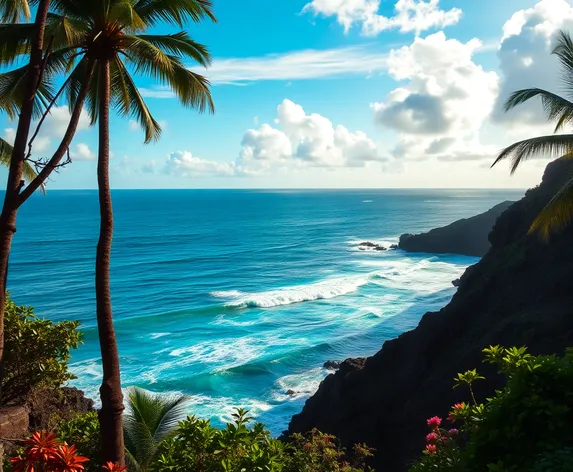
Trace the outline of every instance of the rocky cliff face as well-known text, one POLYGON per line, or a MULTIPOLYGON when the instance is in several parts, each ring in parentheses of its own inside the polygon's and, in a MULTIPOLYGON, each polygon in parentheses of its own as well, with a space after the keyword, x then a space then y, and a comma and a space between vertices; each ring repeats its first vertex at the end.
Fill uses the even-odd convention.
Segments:
POLYGON ((486 212, 470 218, 459 220, 447 226, 434 229, 426 233, 415 235, 405 234, 400 237, 399 248, 409 252, 447 253, 481 257, 485 255, 491 246, 488 236, 499 216, 511 206, 513 202, 506 201, 495 206, 486 212))
POLYGON ((458 291, 449 304, 438 313, 426 313, 416 329, 384 344, 380 352, 370 358, 345 361, 338 372, 327 377, 315 395, 308 400, 302 412, 293 418, 289 427, 289 432, 300 432, 316 427, 325 432, 336 434, 348 446, 357 442, 365 442, 378 450, 374 463, 377 470, 388 472, 406 470, 423 448, 426 431, 425 419, 434 415, 446 415, 450 406, 457 401, 468 401, 466 392, 452 389, 454 375, 476 366, 489 378, 479 384, 477 393, 483 400, 502 382, 484 365, 480 367, 482 359, 481 350, 491 344, 526 346, 535 354, 559 352, 573 343, 573 225, 553 238, 548 245, 527 233, 530 223, 559 187, 573 173, 573 161, 559 160, 548 165, 541 185, 529 191, 522 200, 512 205, 498 220, 490 236, 492 247, 479 263, 469 268, 461 279, 458 291))

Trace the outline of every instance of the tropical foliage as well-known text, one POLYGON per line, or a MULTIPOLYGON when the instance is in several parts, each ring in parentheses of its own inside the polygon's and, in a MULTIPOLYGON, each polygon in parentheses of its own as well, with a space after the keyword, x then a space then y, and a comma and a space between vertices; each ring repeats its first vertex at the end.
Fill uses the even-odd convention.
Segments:
MULTIPOLYGON (((573 428, 573 389, 573 350, 569 350, 564 357, 550 356, 531 356, 524 347, 507 349, 495 346, 484 350, 486 362, 497 365, 500 372, 508 377, 504 388, 483 404, 475 402, 455 404, 447 420, 436 417, 428 419, 429 432, 426 438, 427 444, 421 461, 412 468, 411 472, 441 471, 454 472, 543 472, 573 470, 573 428), (446 423, 450 424, 449 429, 442 428, 446 423)), ((474 370, 458 377, 457 382, 472 388, 472 383, 481 379, 474 370)))
MULTIPOLYGON (((367 460, 372 454, 372 450, 362 445, 357 445, 351 454, 340 448, 334 436, 323 434, 315 430, 305 435, 296 434, 284 441, 272 438, 261 423, 252 424, 247 412, 243 410, 238 410, 234 415, 234 421, 222 429, 215 428, 207 421, 189 417, 182 421, 158 443, 154 455, 148 463, 149 471, 239 472, 243 471, 322 472, 360 472, 370 470, 365 464, 367 460)), ((92 465, 100 462, 99 425, 95 414, 86 414, 61 424, 58 435, 69 443, 75 444, 79 452, 93 460, 85 464, 87 472, 95 472, 100 469, 92 465)), ((126 445, 131 444, 127 437, 130 422, 126 421, 126 445)), ((129 470, 135 470, 132 465, 128 465, 129 470)), ((127 452, 128 464, 131 452, 127 452)))
MULTIPOLYGON (((513 144, 502 151, 492 166, 503 160, 509 159, 511 163, 511 173, 515 172, 524 160, 539 156, 559 157, 564 156, 568 158, 573 157, 573 134, 556 134, 528 139, 513 144)), ((554 133, 559 133, 570 128, 573 123, 573 102, 563 96, 538 88, 515 91, 505 103, 505 110, 508 111, 537 97, 541 100, 548 122, 555 123, 554 133)), ((563 186, 540 213, 534 221, 529 232, 537 232, 546 240, 552 232, 562 229, 573 220, 573 177, 563 185, 563 186)), ((573 90, 573 40, 570 34, 561 30, 556 37, 556 45, 552 53, 559 59, 562 69, 563 86, 570 97, 573 90)))
POLYGON ((20 306, 8 299, 6 306, 5 335, 6 352, 5 361, 5 375, 2 381, 2 387, 0 397, 0 405, 23 399, 36 387, 57 388, 69 380, 75 378, 68 368, 68 362, 71 350, 77 348, 81 340, 81 334, 77 329, 80 323, 72 321, 54 322, 35 316, 31 307, 20 306))

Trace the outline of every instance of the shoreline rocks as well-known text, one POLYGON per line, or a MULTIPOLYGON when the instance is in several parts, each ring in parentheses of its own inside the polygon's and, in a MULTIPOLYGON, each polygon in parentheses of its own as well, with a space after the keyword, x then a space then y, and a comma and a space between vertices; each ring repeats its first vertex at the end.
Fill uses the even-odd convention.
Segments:
POLYGON ((436 228, 426 233, 414 235, 410 234, 402 234, 397 248, 410 252, 439 253, 457 254, 478 257, 483 257, 491 246, 488 236, 497 220, 514 202, 506 201, 495 206, 488 211, 467 219, 462 219, 444 227, 436 228))
POLYGON ((359 250, 366 251, 366 250, 383 251, 387 251, 387 248, 379 244, 368 241, 364 241, 366 242, 361 242, 358 246, 359 250))

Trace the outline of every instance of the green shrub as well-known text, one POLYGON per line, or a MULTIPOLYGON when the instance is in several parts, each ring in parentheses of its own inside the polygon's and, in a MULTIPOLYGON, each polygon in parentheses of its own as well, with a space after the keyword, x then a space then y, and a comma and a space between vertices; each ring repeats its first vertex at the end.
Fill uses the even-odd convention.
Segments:
POLYGON ((495 346, 484 350, 486 362, 497 365, 500 372, 507 375, 506 386, 483 404, 478 404, 473 395, 472 382, 482 379, 475 370, 459 375, 456 381, 458 385, 468 385, 473 400, 471 404, 460 403, 454 406, 448 419, 461 423, 463 441, 458 440, 444 448, 439 442, 424 451, 424 456, 410 471, 415 472, 435 471, 502 472, 544 472, 573 470, 573 351, 569 349, 564 357, 550 356, 533 356, 527 353, 525 348, 515 348, 507 349, 495 346))
POLYGON ((101 451, 100 427, 96 411, 88 413, 80 414, 69 420, 59 422, 58 429, 55 431, 61 440, 71 445, 75 445, 77 450, 80 455, 88 457, 90 461, 84 464, 85 472, 101 472, 101 468, 99 464, 103 463, 101 451))
POLYGON ((78 347, 81 340, 81 334, 77 329, 80 323, 73 321, 54 322, 36 317, 31 307, 19 306, 8 299, 6 303, 5 322, 5 358, 4 375, 0 397, 0 406, 25 399, 32 390, 37 387, 56 388, 60 387, 69 380, 74 378, 67 365, 70 358, 70 350, 78 347))
POLYGON ((149 470, 155 472, 165 471, 176 472, 242 472, 360 472, 364 470, 364 460, 371 454, 370 450, 362 446, 356 449, 357 455, 348 462, 344 459, 344 452, 335 445, 333 437, 314 432, 307 436, 293 435, 291 443, 284 443, 280 440, 271 438, 269 432, 264 429, 264 425, 257 423, 249 428, 250 419, 245 410, 237 410, 234 421, 221 430, 213 428, 208 421, 190 417, 181 423, 176 435, 163 441, 159 446, 157 454, 149 470))

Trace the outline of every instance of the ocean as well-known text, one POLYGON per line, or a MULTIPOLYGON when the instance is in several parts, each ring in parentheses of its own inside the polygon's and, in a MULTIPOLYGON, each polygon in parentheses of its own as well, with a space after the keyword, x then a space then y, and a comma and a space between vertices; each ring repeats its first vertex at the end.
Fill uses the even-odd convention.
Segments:
MULTIPOLYGON (((384 341, 416 326, 424 312, 442 309, 456 292, 451 283, 477 258, 451 255, 407 254, 397 249, 384 252, 358 250, 361 241, 377 242, 388 246, 397 242, 399 234, 420 232, 483 212, 501 201, 521 199, 523 190, 244 190, 118 190, 113 192, 116 228, 112 256, 112 294, 124 386, 137 385, 157 392, 179 392, 190 395, 189 412, 219 425, 229 419, 234 407, 245 407, 278 435, 330 371, 322 367, 326 361, 371 355, 380 349, 384 341)), ((17 303, 35 306, 36 314, 55 320, 80 320, 85 343, 73 353, 71 367, 78 378, 71 383, 97 400, 101 371, 95 319, 94 262, 99 220, 97 191, 50 191, 46 196, 36 195, 21 209, 10 262, 8 289, 17 303)))

